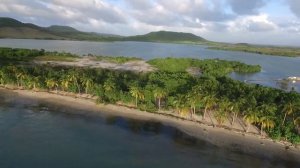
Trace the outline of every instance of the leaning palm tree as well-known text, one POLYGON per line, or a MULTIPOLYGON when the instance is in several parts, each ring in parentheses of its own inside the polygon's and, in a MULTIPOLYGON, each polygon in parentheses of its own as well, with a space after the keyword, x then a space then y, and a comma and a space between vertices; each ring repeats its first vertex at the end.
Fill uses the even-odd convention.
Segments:
POLYGON ((29 76, 28 78, 27 76, 26 84, 29 89, 32 89, 36 91, 39 86, 40 88, 40 77, 33 77, 29 76))
POLYGON ((23 72, 18 72, 16 75, 17 80, 17 84, 19 88, 21 86, 22 87, 24 83, 24 81, 26 78, 26 74, 23 72))
POLYGON ((250 126, 254 123, 260 122, 259 121, 258 113, 253 111, 250 112, 248 112, 243 118, 246 123, 247 123, 247 127, 246 132, 249 132, 250 126))
POLYGON ((187 95, 187 102, 190 107, 191 111, 191 115, 192 119, 193 117, 196 113, 196 108, 197 104, 199 107, 200 101, 202 96, 201 95, 198 91, 193 88, 193 90, 189 93, 187 95))
POLYGON ((290 101, 291 102, 286 103, 283 107, 284 117, 282 123, 282 127, 284 124, 287 116, 292 114, 297 110, 300 108, 297 106, 298 105, 294 103, 290 101))
POLYGON ((230 109, 229 113, 230 112, 232 116, 231 126, 232 125, 234 124, 236 119, 237 119, 240 112, 239 104, 240 106, 239 102, 231 102, 230 104, 230 108, 229 111, 230 109))
POLYGON ((138 103, 138 99, 144 100, 142 99, 144 99, 144 95, 140 88, 135 86, 131 86, 133 87, 130 87, 130 93, 134 98, 135 96, 135 104, 137 108, 138 103))
MULTIPOLYGON (((207 111, 212 109, 216 104, 217 99, 212 95, 207 95, 209 96, 205 96, 203 100, 204 106, 203 121, 206 117, 207 111)), ((211 120, 212 122, 212 119, 211 120)))
POLYGON ((167 96, 167 92, 163 89, 158 87, 157 89, 156 87, 153 91, 155 99, 158 99, 158 109, 160 112, 161 106, 161 99, 167 96))
POLYGON ((259 120, 261 127, 261 136, 263 132, 263 131, 265 128, 269 130, 275 127, 275 123, 274 118, 273 116, 264 116, 259 119, 259 120))
POLYGON ((233 108, 232 103, 227 99, 225 99, 219 102, 219 106, 218 110, 214 113, 214 115, 219 125, 224 123, 226 119, 227 118, 229 113, 231 113, 231 112, 233 108))

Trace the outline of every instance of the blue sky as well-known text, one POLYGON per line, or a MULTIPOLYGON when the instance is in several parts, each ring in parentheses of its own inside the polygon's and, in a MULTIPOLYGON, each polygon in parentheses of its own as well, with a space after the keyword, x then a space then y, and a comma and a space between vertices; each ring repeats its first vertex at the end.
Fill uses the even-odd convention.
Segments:
POLYGON ((244 42, 261 44, 290 45, 296 45, 300 46, 300 0, 147 0, 45 0, 0 0, 0 15, 4 17, 12 17, 24 22, 30 22, 41 26, 60 25, 66 25, 71 26, 83 31, 89 31, 125 35, 143 34, 153 31, 164 30, 186 32, 190 32, 210 40, 228 42, 244 42))

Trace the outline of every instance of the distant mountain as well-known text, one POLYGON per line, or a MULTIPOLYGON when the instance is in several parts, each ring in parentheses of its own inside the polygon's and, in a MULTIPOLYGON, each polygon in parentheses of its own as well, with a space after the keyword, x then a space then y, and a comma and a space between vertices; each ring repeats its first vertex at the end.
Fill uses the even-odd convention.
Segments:
POLYGON ((34 39, 65 39, 65 38, 57 36, 45 30, 44 29, 44 28, 37 26, 33 24, 25 23, 23 23, 11 18, 0 18, 0 38, 15 38, 34 39))
POLYGON ((74 28, 66 26, 60 26, 56 25, 48 27, 41 27, 33 24, 27 23, 23 23, 17 20, 10 18, 6 18, 2 17, 1 19, 0 17, 0 38, 9 38, 32 39, 44 39, 67 40, 79 40, 102 41, 113 41, 119 39, 120 37, 116 35, 101 34, 90 32, 84 32, 77 30, 74 28))
POLYGON ((157 32, 151 32, 147 34, 143 35, 139 35, 135 36, 125 37, 124 40, 129 41, 140 41, 159 42, 204 42, 208 40, 190 33, 177 32, 163 31, 159 31, 157 32))
POLYGON ((39 39, 72 40, 100 41, 134 41, 157 42, 167 42, 190 43, 204 42, 208 41, 203 38, 190 33, 163 31, 153 32, 143 35, 124 37, 118 35, 97 33, 93 32, 83 32, 76 29, 72 27, 66 26, 55 25, 48 27, 41 27, 33 24, 27 23, 23 23, 17 20, 10 18, 0 17, 0 38, 9 38, 32 39, 39 39))

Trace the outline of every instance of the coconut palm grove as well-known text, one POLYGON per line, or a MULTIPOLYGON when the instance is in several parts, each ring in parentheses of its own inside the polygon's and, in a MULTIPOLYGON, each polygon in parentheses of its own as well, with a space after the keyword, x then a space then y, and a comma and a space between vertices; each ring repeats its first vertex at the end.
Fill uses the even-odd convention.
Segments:
MULTIPOLYGON (((47 64, 45 65, 36 64, 34 60, 49 58, 72 61, 73 58, 80 57, 71 53, 48 52, 44 50, 1 48, 0 53, 1 64, 0 71, 0 85, 7 88, 32 90, 38 92, 50 92, 58 94, 70 94, 74 96, 84 96, 101 104, 115 104, 137 109, 151 113, 167 114, 182 119, 205 123, 214 127, 220 127, 231 129, 230 125, 223 125, 226 121, 232 124, 241 119, 246 125, 244 132, 247 133, 251 124, 261 131, 261 136, 268 136, 275 140, 288 141, 294 144, 300 144, 299 128, 300 124, 300 94, 294 91, 285 91, 256 84, 251 84, 229 78, 229 74, 233 72, 242 73, 253 73, 261 71, 261 67, 257 65, 248 65, 234 61, 228 61, 216 59, 204 60, 185 58, 159 58, 146 61, 156 69, 151 72, 140 72, 113 70, 109 69, 54 65, 47 64), (218 122, 201 121, 208 117, 214 118, 218 122), (185 70, 193 67, 194 74, 185 70), (196 120, 197 116, 203 119, 196 120)), ((123 57, 109 57, 111 61, 118 59, 120 61, 123 57)))

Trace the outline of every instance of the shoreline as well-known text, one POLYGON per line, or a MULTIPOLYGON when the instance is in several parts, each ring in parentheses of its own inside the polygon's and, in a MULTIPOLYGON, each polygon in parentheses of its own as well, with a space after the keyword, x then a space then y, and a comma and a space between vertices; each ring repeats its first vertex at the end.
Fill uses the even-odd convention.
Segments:
POLYGON ((153 121, 162 123, 164 125, 173 127, 183 132, 200 140, 203 140, 219 147, 256 156, 258 155, 262 157, 283 159, 292 161, 296 161, 300 156, 300 148, 292 146, 266 138, 262 138, 257 135, 239 132, 233 130, 225 129, 221 127, 215 127, 207 125, 203 123, 177 118, 174 116, 165 115, 158 113, 151 113, 130 108, 111 104, 105 105, 102 104, 98 105, 91 99, 78 98, 70 96, 55 94, 57 93, 43 92, 37 92, 29 90, 18 90, 0 87, 0 90, 15 93, 17 97, 41 100, 46 102, 60 105, 65 107, 69 107, 81 110, 83 114, 92 114, 121 117, 135 119, 145 121, 153 121))

